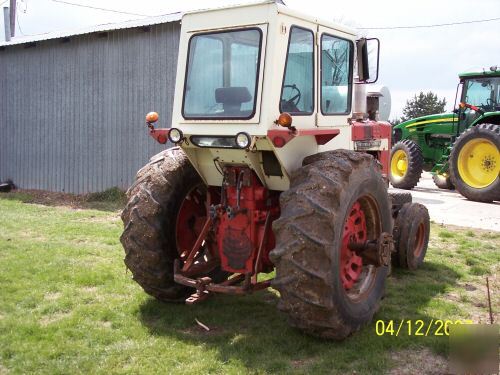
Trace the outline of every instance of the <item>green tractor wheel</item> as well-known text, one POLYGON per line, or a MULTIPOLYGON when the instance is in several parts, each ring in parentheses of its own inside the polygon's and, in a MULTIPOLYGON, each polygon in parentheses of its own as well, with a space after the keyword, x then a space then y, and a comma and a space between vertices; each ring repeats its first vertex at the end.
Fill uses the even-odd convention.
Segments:
POLYGON ((465 197, 473 201, 490 202, 500 199, 500 125, 492 124, 481 124, 470 128, 460 135, 453 146, 450 156, 450 174, 452 182, 460 193, 465 197))
POLYGON ((433 181, 435 184, 439 189, 452 190, 454 189, 454 186, 449 175, 435 174, 433 174, 432 177, 433 181))
POLYGON ((390 170, 390 182, 395 188, 406 189, 411 189, 416 186, 421 176, 423 168, 423 159, 422 152, 418 144, 410 140, 406 139, 399 142, 394 145, 391 151, 390 170))

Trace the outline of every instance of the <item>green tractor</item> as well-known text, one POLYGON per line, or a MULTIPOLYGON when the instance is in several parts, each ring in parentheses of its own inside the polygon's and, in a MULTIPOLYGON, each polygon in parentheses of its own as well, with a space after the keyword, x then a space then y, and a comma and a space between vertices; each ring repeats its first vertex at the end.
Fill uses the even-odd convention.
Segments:
POLYGON ((457 99, 461 88, 461 101, 452 113, 438 114, 421 117, 404 122, 392 128, 394 145, 391 150, 390 171, 390 181, 395 188, 411 189, 417 185, 423 170, 432 172, 435 184, 442 189, 455 189, 465 197, 473 201, 490 202, 500 199, 500 71, 496 66, 487 71, 459 74, 460 82, 457 88, 457 99))

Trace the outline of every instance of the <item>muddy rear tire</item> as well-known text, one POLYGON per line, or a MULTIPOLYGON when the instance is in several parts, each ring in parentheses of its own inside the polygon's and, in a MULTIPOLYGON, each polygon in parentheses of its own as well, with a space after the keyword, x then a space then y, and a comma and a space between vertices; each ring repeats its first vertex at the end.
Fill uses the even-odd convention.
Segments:
POLYGON ((281 216, 272 224, 276 238, 276 248, 269 254, 276 266, 276 277, 272 285, 282 294, 278 307, 288 314, 290 324, 312 335, 339 340, 345 338, 370 321, 379 307, 379 303, 383 295, 388 268, 363 265, 359 268, 353 266, 352 270, 361 272, 351 288, 347 288, 345 255, 346 230, 353 215, 361 208, 366 220, 366 239, 376 239, 381 232, 392 233, 392 222, 389 198, 385 181, 382 177, 378 163, 370 155, 342 150, 338 150, 310 156, 303 161, 304 166, 292 174, 290 189, 280 194, 281 216))
POLYGON ((192 189, 201 183, 201 179, 188 160, 181 148, 174 147, 158 154, 152 158, 148 164, 138 171, 136 182, 127 190, 128 202, 121 215, 124 225, 124 231, 120 239, 125 251, 125 264, 132 273, 134 280, 149 294, 162 301, 182 301, 194 290, 175 283, 173 278, 174 262, 179 256, 177 249, 175 228, 177 213, 184 198, 192 189))

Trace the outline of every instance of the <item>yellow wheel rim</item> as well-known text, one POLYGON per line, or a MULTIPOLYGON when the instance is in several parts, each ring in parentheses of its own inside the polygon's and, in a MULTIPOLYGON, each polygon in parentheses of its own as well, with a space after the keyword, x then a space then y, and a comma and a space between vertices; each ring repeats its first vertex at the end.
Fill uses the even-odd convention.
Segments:
POLYGON ((407 171, 408 167, 408 162, 407 155, 404 150, 397 150, 393 155, 391 161, 391 175, 397 178, 401 178, 404 177, 407 171))
POLYGON ((460 177, 469 186, 480 189, 488 186, 495 182, 499 175, 500 171, 500 153, 495 144, 488 140, 483 138, 478 138, 467 142, 459 152, 457 164, 460 177))

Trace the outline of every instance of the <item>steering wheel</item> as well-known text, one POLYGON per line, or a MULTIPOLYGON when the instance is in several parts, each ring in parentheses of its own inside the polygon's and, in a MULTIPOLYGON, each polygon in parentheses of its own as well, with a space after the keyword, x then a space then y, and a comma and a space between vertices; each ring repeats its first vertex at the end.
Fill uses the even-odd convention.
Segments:
POLYGON ((288 88, 292 90, 292 95, 288 100, 282 99, 281 104, 282 110, 286 112, 299 112, 301 111, 297 107, 300 101, 301 97, 301 93, 297 86, 295 84, 291 85, 284 85, 283 87, 283 91, 287 88, 288 88))

